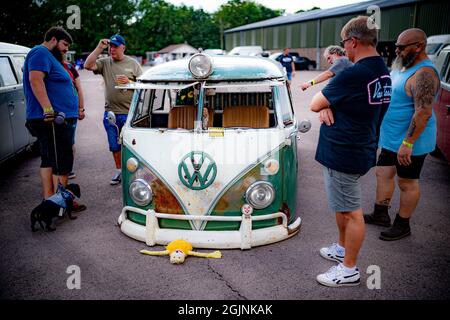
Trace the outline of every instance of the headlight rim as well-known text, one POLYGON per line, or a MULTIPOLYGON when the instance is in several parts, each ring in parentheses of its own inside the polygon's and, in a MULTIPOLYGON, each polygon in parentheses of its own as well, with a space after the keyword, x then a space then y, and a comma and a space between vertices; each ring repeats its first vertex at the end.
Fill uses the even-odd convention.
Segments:
POLYGON ((259 210, 264 209, 268 207, 275 201, 276 195, 276 191, 272 183, 268 181, 261 181, 261 180, 253 183, 248 187, 245 194, 245 198, 248 204, 250 204, 254 209, 259 210), (266 205, 263 206, 259 205, 255 205, 255 204, 251 199, 250 195, 254 188, 262 184, 268 186, 272 193, 272 198, 270 202, 266 205))
POLYGON ((150 204, 153 200, 153 192, 151 187, 149 183, 145 180, 141 178, 140 178, 133 180, 130 184, 128 190, 131 200, 140 206, 146 206, 150 204), (133 193, 131 192, 132 186, 136 183, 141 183, 146 187, 147 187, 150 193, 150 196, 148 200, 145 201, 141 201, 134 198, 136 197, 133 197, 133 193))

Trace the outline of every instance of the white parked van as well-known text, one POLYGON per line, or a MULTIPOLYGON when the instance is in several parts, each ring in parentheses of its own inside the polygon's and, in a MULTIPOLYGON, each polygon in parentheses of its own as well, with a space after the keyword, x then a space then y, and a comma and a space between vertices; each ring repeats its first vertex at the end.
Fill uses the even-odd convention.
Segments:
POLYGON ((264 52, 261 46, 237 46, 232 49, 228 54, 228 55, 237 56, 245 56, 264 57, 269 57, 268 53, 264 52))
POLYGON ((446 34, 448 35, 437 35, 431 36, 427 38, 427 43, 426 52, 428 56, 432 61, 434 63, 436 63, 436 60, 439 53, 443 48, 450 44, 450 34, 446 34))
POLYGON ((30 135, 25 126, 26 118, 26 111, 22 80, 22 71, 25 58, 30 49, 22 46, 0 42, 0 135, 1 139, 0 146, 0 163, 14 155, 32 144, 36 139, 30 135))

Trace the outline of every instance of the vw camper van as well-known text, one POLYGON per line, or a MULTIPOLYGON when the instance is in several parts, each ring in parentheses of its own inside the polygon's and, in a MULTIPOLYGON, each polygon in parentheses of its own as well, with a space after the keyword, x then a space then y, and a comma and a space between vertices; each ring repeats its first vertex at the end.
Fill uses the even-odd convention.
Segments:
POLYGON ((287 239, 299 232, 301 224, 296 201, 297 179, 297 132, 307 132, 312 124, 307 120, 298 123, 294 115, 290 92, 284 75, 278 64, 271 60, 252 57, 212 56, 200 52, 189 59, 175 61, 151 68, 134 83, 116 89, 121 90, 135 90, 127 121, 121 133, 122 153, 122 186, 124 206, 117 223, 123 233, 150 246, 167 244, 174 239, 184 239, 199 248, 237 248, 246 249, 287 239))

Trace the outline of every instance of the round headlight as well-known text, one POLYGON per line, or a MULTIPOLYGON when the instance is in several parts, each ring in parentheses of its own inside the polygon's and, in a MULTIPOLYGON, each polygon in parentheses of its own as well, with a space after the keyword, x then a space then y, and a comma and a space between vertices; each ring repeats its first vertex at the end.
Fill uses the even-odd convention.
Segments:
POLYGON ((137 159, 132 157, 128 159, 126 163, 127 170, 131 173, 134 173, 137 169, 139 165, 139 163, 137 159))
POLYGON ((263 209, 267 207, 274 201, 275 197, 275 190, 272 184, 268 182, 263 181, 259 181, 254 183, 247 189, 245 197, 249 204, 253 206, 253 208, 258 209, 263 209))
POLYGON ((141 206, 145 206, 149 204, 152 200, 153 194, 150 186, 145 180, 141 179, 137 179, 131 183, 129 189, 129 193, 133 201, 137 204, 141 206))
POLYGON ((196 54, 192 56, 189 62, 189 69, 192 74, 195 78, 205 78, 209 76, 212 72, 212 63, 210 57, 204 54, 199 53, 201 54, 196 54))

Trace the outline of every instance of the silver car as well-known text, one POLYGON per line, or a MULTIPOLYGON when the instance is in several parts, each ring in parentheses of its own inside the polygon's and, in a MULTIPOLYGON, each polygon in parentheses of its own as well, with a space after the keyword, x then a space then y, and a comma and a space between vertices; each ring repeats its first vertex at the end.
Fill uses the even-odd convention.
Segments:
POLYGON ((36 140, 29 133, 25 126, 26 118, 26 108, 22 82, 23 74, 23 67, 26 56, 30 49, 26 47, 0 42, 0 137, 1 141, 0 146, 0 163, 14 155, 32 144, 36 140))

